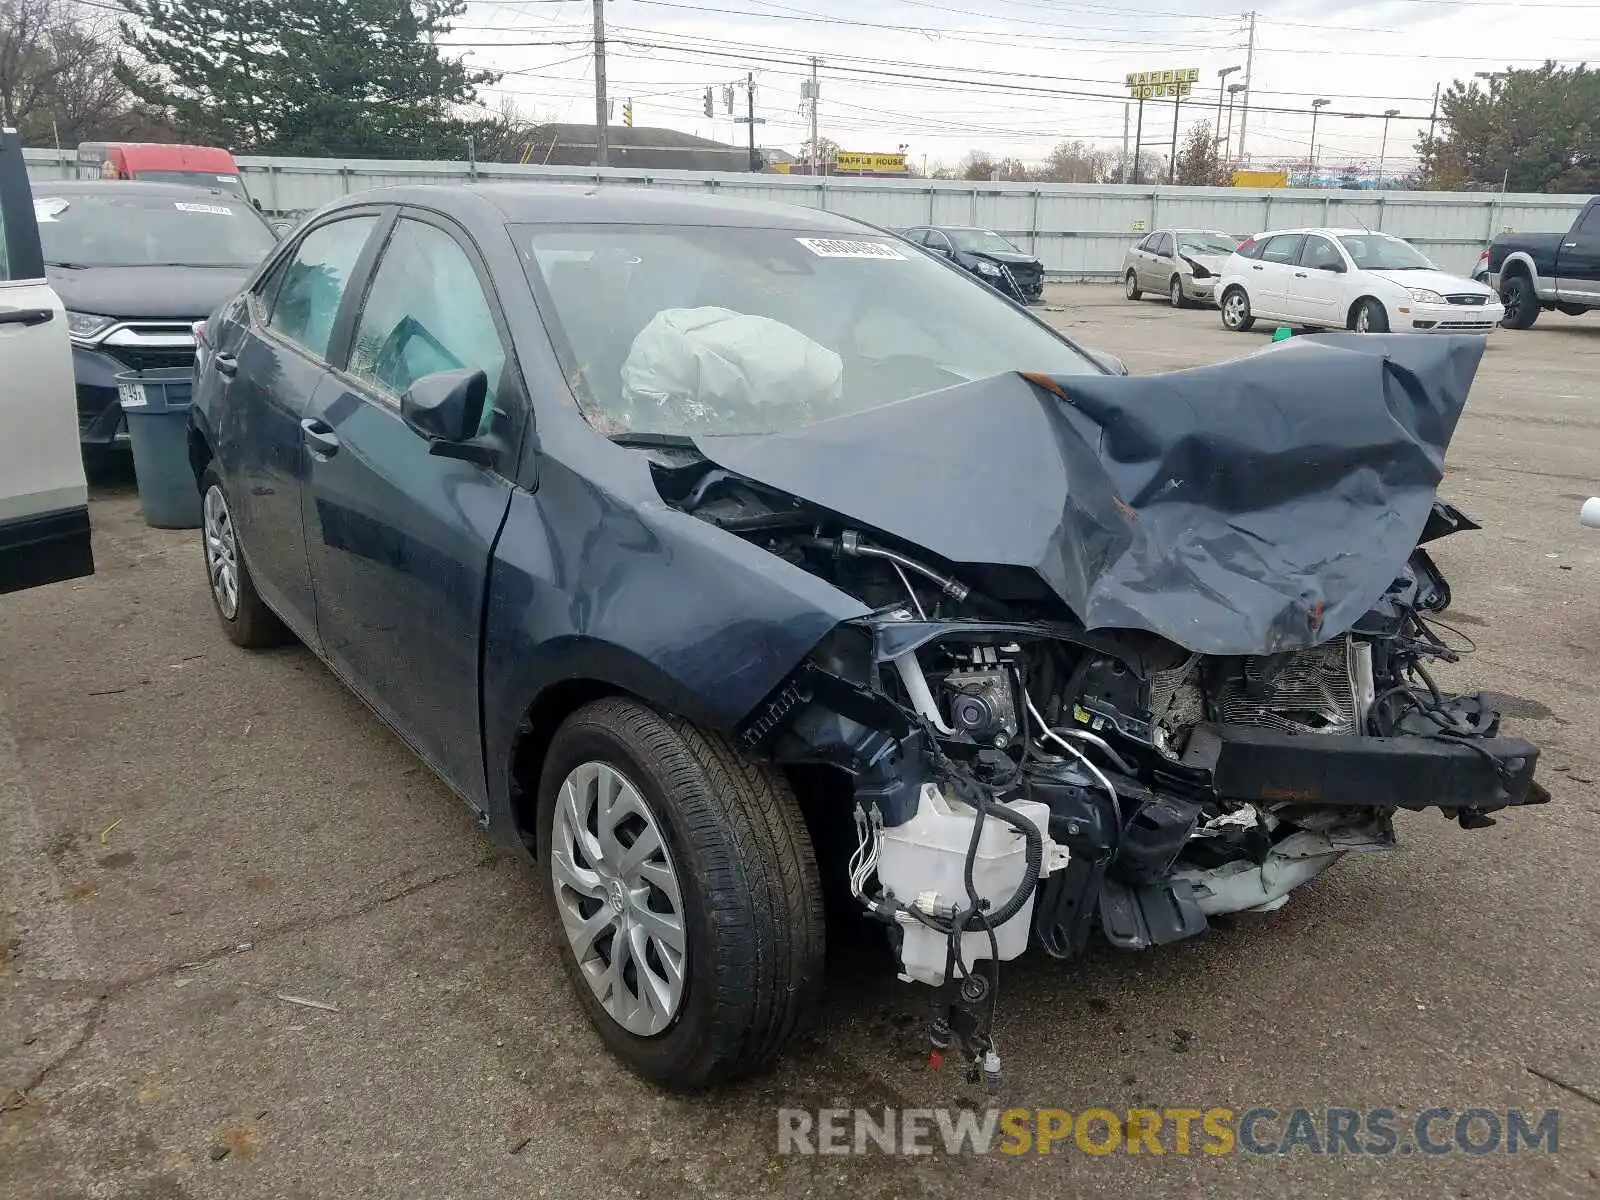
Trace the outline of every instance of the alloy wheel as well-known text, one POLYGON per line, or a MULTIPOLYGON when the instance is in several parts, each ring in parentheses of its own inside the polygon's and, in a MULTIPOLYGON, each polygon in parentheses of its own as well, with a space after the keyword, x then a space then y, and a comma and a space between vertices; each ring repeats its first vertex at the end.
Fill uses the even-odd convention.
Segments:
POLYGON ((211 485, 205 494, 203 506, 203 533, 208 576, 214 597, 223 617, 231 621, 237 616, 239 605, 239 582, 237 540, 225 497, 219 486, 211 485))
POLYGON ((1176 277, 1171 281, 1170 294, 1170 299, 1172 307, 1177 308, 1182 307, 1183 301, 1183 297, 1181 281, 1176 277))
POLYGON ((607 1014, 628 1032, 645 1038, 660 1033, 671 1024, 683 1000, 687 961, 687 936, 683 896, 678 873, 658 823, 637 787, 615 768, 593 760, 573 768, 562 784, 556 799, 549 859, 563 929, 584 977, 607 1014))
POLYGON ((1371 332, 1370 311, 1368 305, 1362 305, 1357 314, 1355 324, 1355 331, 1363 334, 1371 332))
POLYGON ((1237 291, 1230 293, 1223 301, 1223 319, 1228 328, 1237 329, 1243 321, 1246 304, 1244 296, 1237 291))

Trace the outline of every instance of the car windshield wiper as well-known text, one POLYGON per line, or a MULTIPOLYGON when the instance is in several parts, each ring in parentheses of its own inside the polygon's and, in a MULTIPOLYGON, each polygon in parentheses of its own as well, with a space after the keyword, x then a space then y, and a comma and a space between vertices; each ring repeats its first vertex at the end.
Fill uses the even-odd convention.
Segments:
POLYGON ((68 262, 47 262, 47 267, 50 267, 69 270, 82 270, 91 268, 91 264, 80 263, 67 261, 68 262))
POLYGON ((609 436, 610 440, 619 445, 652 448, 664 447, 669 448, 695 450, 693 438, 686 435, 648 432, 626 432, 609 436))

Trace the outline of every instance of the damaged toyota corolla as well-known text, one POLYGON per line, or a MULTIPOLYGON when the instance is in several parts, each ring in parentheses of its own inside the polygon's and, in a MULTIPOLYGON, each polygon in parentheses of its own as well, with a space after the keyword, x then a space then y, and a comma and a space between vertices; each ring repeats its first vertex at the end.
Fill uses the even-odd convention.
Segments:
POLYGON ((536 856, 574 991, 607 1045, 640 1074, 671 1088, 702 1088, 769 1064, 814 1008, 822 978, 825 889, 881 925, 903 980, 940 991, 931 1041, 994 1082, 1001 1070, 993 1033, 999 965, 1030 950, 1071 960, 1095 937, 1135 950, 1198 935, 1215 914, 1270 911, 1346 853, 1391 849, 1396 811, 1434 809, 1472 830, 1510 806, 1542 802, 1534 745, 1502 734, 1490 700, 1443 690, 1433 668, 1459 652, 1441 620, 1451 594, 1426 545, 1475 524, 1435 494, 1482 350, 1482 339, 1332 336, 1294 340, 1226 364, 1144 378, 1118 376, 1018 306, 881 231, 828 213, 669 194, 476 187, 391 189, 348 198, 308 219, 204 330, 191 435, 211 592, 227 634, 251 647, 293 631, 392 724, 494 833, 536 856))

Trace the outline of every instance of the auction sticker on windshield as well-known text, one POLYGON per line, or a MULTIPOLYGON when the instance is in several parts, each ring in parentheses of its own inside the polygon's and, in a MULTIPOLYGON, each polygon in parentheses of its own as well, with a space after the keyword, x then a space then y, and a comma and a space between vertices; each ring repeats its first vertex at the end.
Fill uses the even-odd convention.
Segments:
POLYGON ((180 202, 175 202, 174 207, 180 211, 232 216, 234 210, 225 206, 180 202))
POLYGON ((904 260, 905 256, 890 244, 876 241, 800 237, 795 240, 819 257, 832 258, 875 259, 904 260))

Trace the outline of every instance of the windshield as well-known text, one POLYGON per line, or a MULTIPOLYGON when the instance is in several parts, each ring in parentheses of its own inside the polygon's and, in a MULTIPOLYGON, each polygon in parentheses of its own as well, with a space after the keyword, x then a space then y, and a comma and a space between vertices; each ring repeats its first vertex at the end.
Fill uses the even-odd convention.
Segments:
POLYGON ((964 252, 991 253, 1021 253, 1018 247, 1002 236, 992 231, 972 230, 948 230, 948 234, 957 248, 964 252))
POLYGON ((133 174, 136 181, 180 184, 215 190, 219 189, 241 198, 246 196, 240 176, 221 173, 174 170, 138 170, 133 174))
POLYGON ((131 192, 132 185, 109 185, 107 190, 93 195, 35 196, 35 206, 44 257, 49 265, 83 267, 117 267, 159 265, 207 267, 251 267, 265 257, 277 244, 271 229, 248 204, 216 196, 197 196, 193 201, 131 192), (111 194, 121 188, 130 189, 123 194, 111 194))
POLYGON ((1224 234, 1198 231, 1177 231, 1177 239, 1180 253, 1191 255, 1229 255, 1238 247, 1238 241, 1224 234))
POLYGON ((982 284, 886 236, 804 235, 792 230, 713 227, 533 225, 512 227, 534 287, 548 296, 559 349, 590 421, 608 435, 636 432, 679 435, 771 433, 903 401, 929 392, 1014 370, 1063 375, 1099 373, 1083 354, 982 284))
POLYGON ((1409 244, 1399 239, 1375 232, 1356 235, 1342 235, 1339 239, 1358 268, 1364 270, 1434 270, 1434 264, 1409 244))

